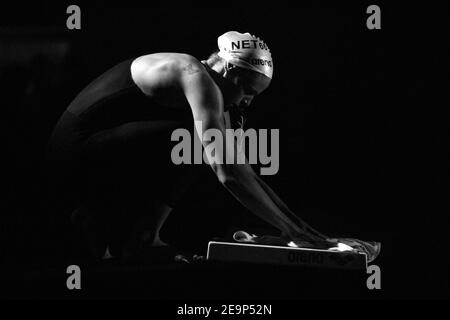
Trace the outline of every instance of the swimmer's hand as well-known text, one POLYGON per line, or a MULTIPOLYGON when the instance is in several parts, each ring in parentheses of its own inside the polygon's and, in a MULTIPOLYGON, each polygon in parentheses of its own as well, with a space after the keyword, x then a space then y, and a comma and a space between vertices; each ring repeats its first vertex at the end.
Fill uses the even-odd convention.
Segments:
POLYGON ((326 249, 331 248, 337 246, 337 241, 330 239, 322 238, 314 235, 306 234, 300 234, 294 237, 288 236, 286 234, 282 234, 279 236, 273 236, 267 235, 259 236, 242 231, 238 231, 234 233, 233 238, 235 241, 243 243, 251 243, 264 245, 281 246, 299 247, 308 248, 322 248, 326 249))
POLYGON ((301 233, 297 235, 291 236, 287 236, 286 234, 282 233, 281 237, 288 246, 293 247, 311 248, 320 249, 325 249, 332 248, 337 246, 337 242, 335 239, 331 239, 322 234, 305 232, 306 233, 301 233))

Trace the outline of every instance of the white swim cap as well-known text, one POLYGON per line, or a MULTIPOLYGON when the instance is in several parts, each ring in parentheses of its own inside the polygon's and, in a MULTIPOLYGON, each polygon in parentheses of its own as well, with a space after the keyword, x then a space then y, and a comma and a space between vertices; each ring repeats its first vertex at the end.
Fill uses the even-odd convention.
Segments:
POLYGON ((248 33, 243 34, 235 31, 229 31, 222 35, 218 38, 219 56, 229 62, 237 66, 258 72, 272 79, 273 71, 273 63, 270 50, 262 40, 248 33))

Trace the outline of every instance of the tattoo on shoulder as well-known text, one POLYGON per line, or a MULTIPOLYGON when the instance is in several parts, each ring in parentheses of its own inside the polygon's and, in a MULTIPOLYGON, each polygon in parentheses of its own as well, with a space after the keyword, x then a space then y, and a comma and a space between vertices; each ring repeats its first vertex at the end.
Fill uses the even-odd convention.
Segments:
POLYGON ((184 66, 182 70, 188 73, 189 75, 197 73, 201 71, 200 69, 190 63, 185 67, 184 66))

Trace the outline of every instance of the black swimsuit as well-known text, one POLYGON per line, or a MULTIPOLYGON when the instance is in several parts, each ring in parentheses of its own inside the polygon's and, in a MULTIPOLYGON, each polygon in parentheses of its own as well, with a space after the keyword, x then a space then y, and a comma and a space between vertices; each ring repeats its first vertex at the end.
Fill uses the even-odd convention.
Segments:
POLYGON ((53 197, 63 206, 73 208, 79 206, 94 207, 95 210, 116 209, 124 203, 142 204, 150 199, 163 201, 173 207, 198 171, 199 165, 174 166, 170 158, 171 148, 178 142, 171 142, 170 138, 174 128, 186 128, 193 134, 193 120, 191 110, 175 109, 159 105, 141 91, 131 78, 131 68, 132 58, 116 65, 96 79, 80 92, 58 121, 48 144, 47 170, 53 197))

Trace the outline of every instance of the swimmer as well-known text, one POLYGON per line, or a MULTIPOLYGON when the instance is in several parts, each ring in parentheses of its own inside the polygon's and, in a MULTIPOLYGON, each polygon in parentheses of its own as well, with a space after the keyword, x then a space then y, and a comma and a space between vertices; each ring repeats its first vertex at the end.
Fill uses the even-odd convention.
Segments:
MULTIPOLYGON (((225 137, 225 130, 231 128, 230 111, 248 108, 254 98, 266 90, 272 81, 274 65, 269 47, 259 38, 249 33, 230 31, 218 37, 218 50, 202 61, 186 53, 152 53, 123 61, 101 75, 81 91, 65 110, 55 127, 48 145, 49 182, 55 198, 70 210, 72 222, 83 227, 92 254, 98 258, 108 255, 127 257, 137 255, 146 247, 156 248, 167 246, 160 238, 161 228, 183 193, 197 176, 197 165, 187 165, 182 168, 174 166, 170 158, 170 135, 176 128, 186 128, 196 133, 214 129, 219 130, 225 137)), ((279 230, 288 241, 326 242, 327 237, 312 228, 298 217, 253 170, 250 164, 222 164, 217 158, 224 159, 236 144, 227 142, 222 154, 207 159, 219 183, 250 211, 279 230)), ((206 149, 211 142, 203 137, 198 137, 206 149)), ((198 202, 205 201, 199 195, 198 202)))

